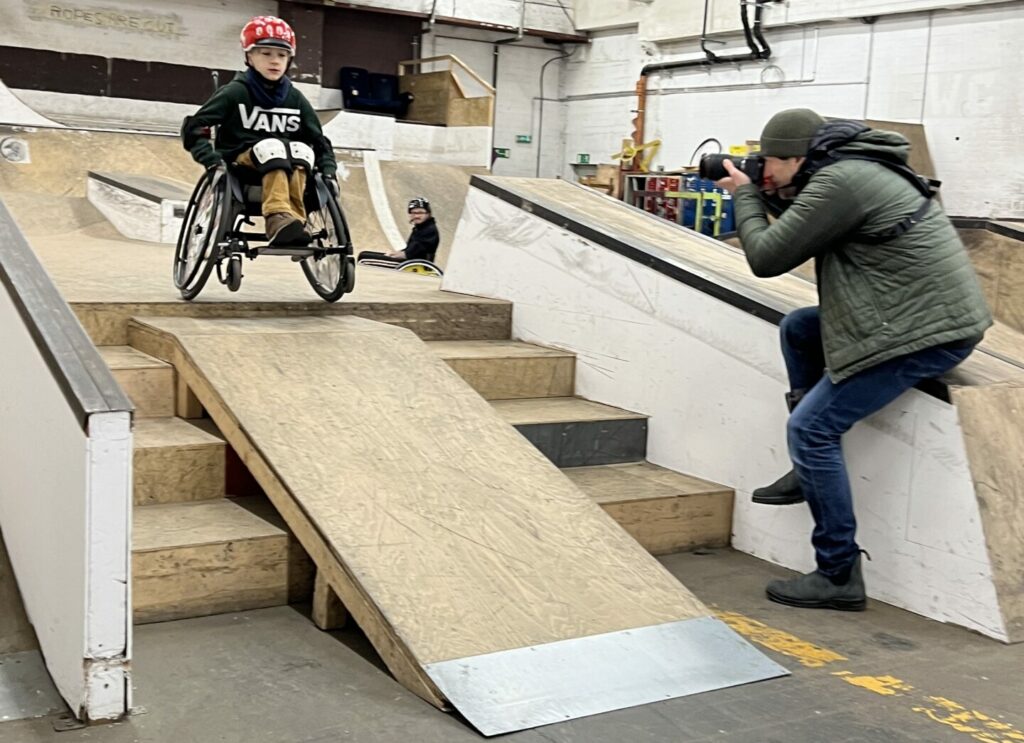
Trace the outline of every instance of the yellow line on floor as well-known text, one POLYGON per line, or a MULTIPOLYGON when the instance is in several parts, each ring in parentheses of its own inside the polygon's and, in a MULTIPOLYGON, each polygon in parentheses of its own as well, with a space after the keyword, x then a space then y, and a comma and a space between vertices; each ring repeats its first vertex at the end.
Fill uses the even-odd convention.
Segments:
POLYGON ((884 696, 896 695, 905 692, 913 691, 913 687, 892 676, 858 676, 848 671, 839 671, 832 674, 853 685, 860 687, 884 696))
POLYGON ((959 732, 970 734, 974 739, 983 743, 1016 743, 1024 740, 1024 734, 1009 724, 1001 722, 976 710, 970 710, 957 703, 943 697, 929 696, 924 705, 912 707, 913 711, 924 714, 934 721, 948 726, 959 732))
POLYGON ((821 667, 833 662, 847 660, 846 657, 832 651, 802 640, 788 633, 768 626, 758 621, 735 612, 716 611, 717 616, 739 634, 754 642, 781 654, 793 658, 806 667, 821 667))
MULTIPOLYGON (((903 681, 891 675, 860 675, 848 670, 838 670, 830 673, 849 684, 882 696, 907 696, 914 692, 915 700, 910 708, 912 712, 925 715, 928 719, 971 737, 981 743, 1024 743, 1024 733, 1012 725, 940 696, 925 696, 903 681)), ((849 659, 839 653, 801 639, 791 634, 735 612, 715 609, 716 615, 736 632, 754 643, 791 658, 808 668, 818 668, 849 659)))

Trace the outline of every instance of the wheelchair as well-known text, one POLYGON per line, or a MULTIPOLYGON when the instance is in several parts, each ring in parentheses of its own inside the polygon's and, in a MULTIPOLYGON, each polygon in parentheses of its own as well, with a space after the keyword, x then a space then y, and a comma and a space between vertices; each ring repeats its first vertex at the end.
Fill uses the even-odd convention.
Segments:
POLYGON ((253 218, 262 216, 262 197, 261 176, 252 170, 233 165, 221 165, 205 172, 196 185, 187 206, 176 246, 173 271, 174 283, 184 300, 194 300, 199 294, 216 268, 217 279, 234 293, 241 287, 243 257, 252 260, 261 255, 289 256, 298 263, 314 291, 327 302, 334 302, 353 290, 355 281, 355 259, 349 231, 337 199, 318 172, 313 172, 307 180, 305 199, 307 228, 313 237, 308 246, 296 247, 251 246, 250 242, 267 242, 266 234, 243 229, 255 225, 253 218))

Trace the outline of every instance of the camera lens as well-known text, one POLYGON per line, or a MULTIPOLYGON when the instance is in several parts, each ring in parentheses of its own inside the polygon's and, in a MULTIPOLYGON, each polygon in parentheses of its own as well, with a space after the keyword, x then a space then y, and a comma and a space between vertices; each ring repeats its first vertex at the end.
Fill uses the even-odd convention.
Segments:
POLYGON ((724 160, 732 160, 731 156, 720 154, 707 154, 702 156, 699 165, 699 176, 704 179, 715 181, 728 177, 728 173, 725 169, 724 164, 724 160))

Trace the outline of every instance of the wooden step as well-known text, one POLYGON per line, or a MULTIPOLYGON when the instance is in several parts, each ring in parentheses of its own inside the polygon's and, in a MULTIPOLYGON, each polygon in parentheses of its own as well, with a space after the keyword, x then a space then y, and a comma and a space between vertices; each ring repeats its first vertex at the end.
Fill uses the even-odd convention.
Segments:
POLYGON ((481 395, 486 399, 492 400, 572 396, 574 389, 575 357, 573 353, 510 340, 477 340, 473 341, 432 341, 427 345, 481 395))
POLYGON ((729 488, 672 471, 647 462, 628 464, 564 469, 564 473, 652 554, 659 555, 705 547, 723 547, 730 544, 734 491, 729 488))
POLYGON ((573 467, 642 461, 646 456, 647 416, 574 397, 494 400, 493 407, 558 467, 573 467))
POLYGON ((169 417, 175 414, 175 373, 171 365, 128 346, 99 346, 98 350, 119 383, 134 405, 136 418, 147 417, 169 417))
POLYGON ((183 502, 222 498, 225 493, 225 472, 226 444, 224 440, 180 418, 143 418, 133 421, 133 498, 136 505, 183 502))
POLYGON ((264 499, 240 498, 196 502, 139 506, 134 509, 133 557, 132 562, 134 619, 137 624, 281 605, 308 595, 312 584, 312 567, 304 553, 296 545, 264 499))

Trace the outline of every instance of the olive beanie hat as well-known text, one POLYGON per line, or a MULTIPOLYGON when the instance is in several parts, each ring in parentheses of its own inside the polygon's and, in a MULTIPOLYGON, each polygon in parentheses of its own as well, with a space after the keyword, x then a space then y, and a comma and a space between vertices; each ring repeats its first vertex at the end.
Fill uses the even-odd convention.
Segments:
POLYGON ((825 121, 820 115, 809 109, 800 108, 784 110, 774 115, 765 125, 760 138, 760 155, 780 158, 801 157, 806 155, 815 132, 825 121))

